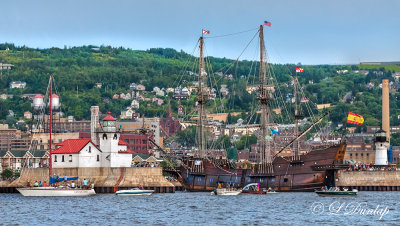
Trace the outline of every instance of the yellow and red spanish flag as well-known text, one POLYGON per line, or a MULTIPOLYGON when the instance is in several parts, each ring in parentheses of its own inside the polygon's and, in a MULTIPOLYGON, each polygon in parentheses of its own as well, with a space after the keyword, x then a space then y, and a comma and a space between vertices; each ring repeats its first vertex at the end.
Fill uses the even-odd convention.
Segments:
POLYGON ((349 112, 348 114, 347 123, 349 123, 358 125, 362 125, 364 121, 364 120, 363 116, 356 114, 352 112, 349 112))

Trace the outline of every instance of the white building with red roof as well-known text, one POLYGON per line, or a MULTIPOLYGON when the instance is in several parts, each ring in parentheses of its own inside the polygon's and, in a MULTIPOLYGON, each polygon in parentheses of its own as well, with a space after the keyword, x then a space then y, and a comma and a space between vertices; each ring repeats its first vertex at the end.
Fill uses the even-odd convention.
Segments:
POLYGON ((52 151, 52 162, 53 160, 52 167, 55 168, 64 168, 87 167, 101 167, 102 165, 101 161, 102 153, 93 143, 90 139, 68 139, 56 145, 56 149, 52 151))
POLYGON ((64 168, 87 167, 131 167, 133 151, 128 148, 128 144, 122 140, 120 140, 120 134, 117 130, 116 125, 116 120, 109 112, 108 116, 103 119, 102 126, 97 132, 97 137, 99 141, 99 145, 97 146, 89 139, 68 139, 56 145, 56 149, 52 151, 53 168, 64 168))

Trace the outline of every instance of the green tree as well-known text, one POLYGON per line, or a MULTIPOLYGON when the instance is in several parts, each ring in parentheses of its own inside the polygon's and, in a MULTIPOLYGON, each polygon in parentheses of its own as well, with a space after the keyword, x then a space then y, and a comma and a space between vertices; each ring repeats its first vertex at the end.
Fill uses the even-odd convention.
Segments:
POLYGON ((235 147, 231 147, 231 148, 226 149, 227 153, 227 158, 230 160, 237 160, 237 149, 235 147))
POLYGON ((195 146, 197 134, 197 127, 195 126, 190 126, 186 129, 181 131, 178 131, 177 136, 177 142, 185 146, 191 147, 189 146, 195 146))
POLYGON ((2 176, 3 180, 5 179, 9 179, 13 177, 13 170, 10 168, 5 169, 1 174, 1 178, 2 176))
POLYGON ((9 126, 10 127, 14 127, 15 123, 16 125, 17 120, 15 119, 16 118, 10 115, 9 114, 6 118, 6 122, 9 126))
POLYGON ((235 142, 235 146, 238 150, 242 150, 246 148, 250 148, 251 146, 252 145, 257 143, 257 138, 254 134, 250 136, 245 135, 241 137, 241 139, 239 141, 235 142))
POLYGON ((392 138, 391 136, 390 143, 394 146, 400 146, 400 133, 392 133, 392 138))
POLYGON ((230 138, 228 135, 224 135, 224 136, 219 137, 216 142, 216 148, 223 149, 227 149, 231 147, 232 146, 230 138))

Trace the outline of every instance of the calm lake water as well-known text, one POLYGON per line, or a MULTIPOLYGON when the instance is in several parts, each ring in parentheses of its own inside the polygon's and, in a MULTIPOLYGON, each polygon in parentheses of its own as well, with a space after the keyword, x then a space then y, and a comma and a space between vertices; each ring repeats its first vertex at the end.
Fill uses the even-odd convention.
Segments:
POLYGON ((0 194, 0 225, 20 224, 27 225, 35 225, 39 224, 50 225, 74 225, 78 224, 105 225, 161 224, 176 225, 227 225, 286 224, 290 223, 296 225, 325 224, 370 225, 378 223, 400 225, 400 192, 359 192, 358 197, 319 197, 313 193, 281 193, 269 195, 262 195, 212 196, 208 193, 194 193, 178 192, 173 194, 156 194, 149 196, 126 196, 122 197, 111 194, 101 194, 91 197, 24 197, 19 194, 0 194))

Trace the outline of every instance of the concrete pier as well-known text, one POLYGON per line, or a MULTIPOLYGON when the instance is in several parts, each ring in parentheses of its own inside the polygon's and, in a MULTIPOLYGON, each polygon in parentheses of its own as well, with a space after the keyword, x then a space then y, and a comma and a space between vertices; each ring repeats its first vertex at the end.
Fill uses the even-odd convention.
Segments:
POLYGON ((400 191, 400 171, 345 171, 341 170, 337 172, 336 179, 336 186, 341 187, 348 187, 351 189, 357 189, 360 191, 400 191))
MULTIPOLYGON (((172 183, 165 179, 162 173, 162 168, 158 167, 112 168, 105 168, 102 167, 98 168, 56 168, 51 171, 60 177, 68 176, 69 177, 74 177, 79 176, 79 180, 87 179, 94 183, 95 189, 97 193, 113 193, 118 190, 142 186, 146 189, 153 189, 159 193, 171 193, 175 192, 175 187, 172 183)), ((15 188, 27 186, 31 183, 32 184, 36 181, 49 181, 49 172, 47 168, 25 169, 22 170, 20 178, 10 183, 5 182, 0 184, 0 192, 16 192, 15 188)))

